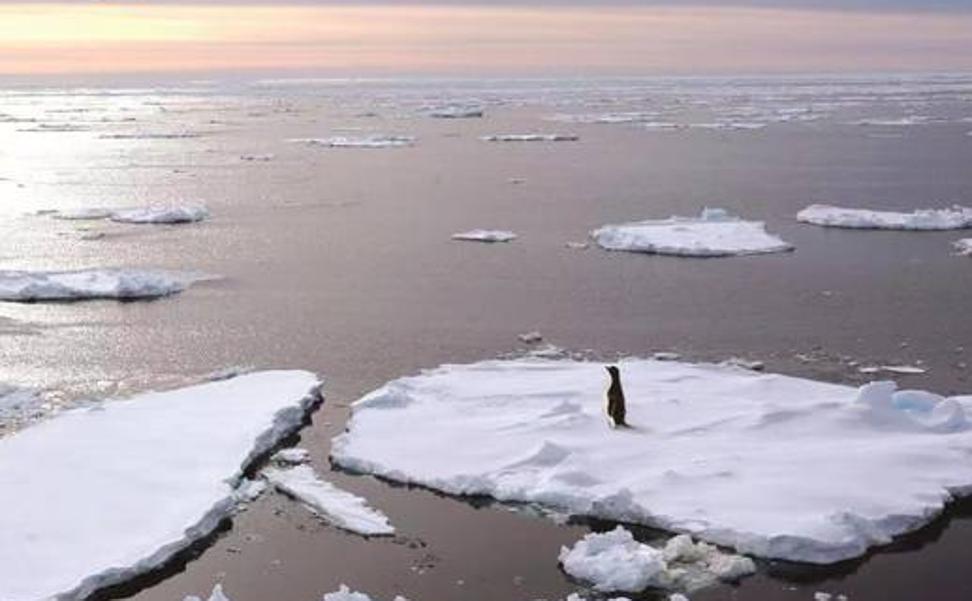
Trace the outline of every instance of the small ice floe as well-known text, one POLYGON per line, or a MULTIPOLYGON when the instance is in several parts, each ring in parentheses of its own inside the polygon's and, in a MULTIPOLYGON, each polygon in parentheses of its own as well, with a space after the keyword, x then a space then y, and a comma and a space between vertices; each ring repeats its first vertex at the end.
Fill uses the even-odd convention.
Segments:
POLYGON ((880 372, 881 368, 878 366, 862 366, 857 369, 857 371, 862 374, 875 374, 880 372))
POLYGON ((40 599, 84 599, 100 589, 119 584, 160 567, 181 551, 213 532, 238 506, 244 469, 300 427, 308 411, 319 401, 317 376, 305 371, 268 371, 166 392, 150 392, 126 400, 108 401, 89 408, 72 409, 0 440, 0 599, 7 601, 36 601, 40 599))
POLYGON ((384 514, 370 507, 365 499, 340 489, 330 483, 320 479, 309 465, 297 465, 289 468, 268 468, 263 471, 263 475, 269 483, 282 492, 298 500, 326 521, 342 529, 365 536, 375 536, 392 535, 395 531, 384 514))
POLYGON ((139 224, 178 224, 198 222, 209 217, 209 210, 203 205, 153 205, 145 207, 117 210, 111 213, 110 219, 117 222, 139 224))
POLYGON ((843 594, 834 594, 820 591, 814 592, 813 599, 815 601, 848 601, 848 597, 843 594))
POLYGON ((203 135, 199 132, 138 132, 134 133, 125 133, 103 134, 99 136, 100 139, 119 140, 174 140, 198 138, 203 135))
POLYGON ((897 118, 873 118, 863 119, 853 122, 852 125, 867 126, 894 127, 900 127, 925 124, 935 121, 931 117, 920 115, 913 115, 897 118))
POLYGON ((332 461, 346 468, 459 495, 487 495, 503 501, 534 503, 560 511, 658 527, 756 556, 826 564, 857 557, 935 519, 950 500, 972 489, 972 426, 969 418, 972 396, 942 397, 925 391, 897 390, 893 382, 876 382, 860 388, 706 364, 631 359, 619 362, 630 429, 606 428, 604 416, 609 375, 599 362, 526 358, 441 367, 388 383, 355 403, 346 431, 333 440, 332 461))
POLYGON ((135 300, 163 297, 181 292, 203 277, 199 275, 162 270, 123 268, 111 269, 88 269, 73 271, 0 271, 0 301, 25 302, 52 301, 69 301, 99 299, 135 300))
POLYGON ((547 117, 547 120, 556 122, 586 124, 619 124, 642 123, 652 122, 658 118, 658 113, 650 112, 632 111, 628 112, 589 113, 585 114, 558 114, 547 117))
POLYGON ((972 256, 972 238, 967 238, 965 239, 961 239, 953 243, 954 247, 955 247, 958 254, 964 256, 972 256))
POLYGON ((489 243, 504 242, 509 242, 517 238, 515 232, 504 230, 496 230, 477 229, 454 234, 450 237, 454 240, 465 241, 472 241, 489 243))
MULTIPOLYGON (((352 591, 346 585, 341 584, 338 591, 328 593, 323 595, 323 601, 377 601, 363 593, 352 591)), ((231 601, 224 593, 220 584, 216 584, 207 601, 231 601)), ((186 596, 183 601, 202 601, 201 597, 193 596, 186 596)), ((392 601, 409 601, 401 596, 396 596, 392 601)))
POLYGON ((244 154, 240 156, 240 160, 247 162, 267 162, 272 161, 275 157, 275 155, 270 153, 265 154, 244 154))
POLYGON ((676 361, 681 359, 681 354, 674 352, 666 352, 662 351, 653 353, 652 358, 657 361, 676 361))
POLYGON ((569 249, 576 250, 585 250, 589 248, 589 243, 583 242, 570 241, 565 243, 565 247, 569 249))
POLYGON ((272 461, 285 465, 296 465, 308 463, 310 460, 310 454, 307 449, 294 447, 280 450, 271 457, 272 461))
POLYGON ((482 107, 474 106, 450 105, 430 109, 424 112, 428 117, 442 119, 460 119, 481 118, 485 115, 482 107))
POLYGON ((662 220, 651 220, 614 225, 606 225, 590 233, 598 245, 607 250, 649 253, 691 257, 719 257, 771 253, 793 250, 793 246, 779 238, 766 232, 764 222, 748 221, 732 216, 723 209, 705 208, 698 218, 673 217, 662 220))
POLYGON ((543 341, 543 337, 541 333, 537 331, 532 331, 518 335, 518 340, 526 344, 535 344, 539 343, 543 341))
POLYGON ((723 366, 739 368, 754 371, 761 371, 765 368, 765 364, 761 361, 748 359, 740 357, 730 357, 719 364, 723 366))
POLYGON ((528 133, 526 134, 494 134, 481 137, 482 141, 493 142, 560 142, 577 141, 580 139, 578 135, 572 134, 550 134, 528 133))
POLYGON ((665 121, 650 121, 642 124, 642 127, 652 130, 672 130, 687 129, 688 125, 680 123, 665 121))
POLYGON ((413 146, 416 139, 411 136, 389 135, 376 135, 355 137, 347 136, 336 136, 325 138, 317 138, 295 139, 290 141, 326 148, 362 148, 366 149, 399 148, 413 146))
POLYGON ((565 571, 572 576, 592 584, 594 589, 600 592, 639 592, 652 588, 687 591, 695 591, 720 581, 733 582, 757 571, 754 562, 747 557, 720 552, 714 545, 694 542, 689 535, 679 535, 669 540, 663 548, 655 548, 636 541, 631 532, 618 525, 613 531, 588 534, 571 548, 562 547, 558 558, 565 571))
POLYGON ((880 370, 900 375, 918 375, 927 373, 927 369, 918 366, 906 365, 882 365, 880 370))
POLYGON ((911 212, 879 211, 838 207, 828 205, 814 204, 797 213, 797 217, 799 221, 816 225, 841 228, 862 229, 915 230, 943 230, 962 229, 972 227, 972 209, 958 205, 944 209, 918 209, 911 212))

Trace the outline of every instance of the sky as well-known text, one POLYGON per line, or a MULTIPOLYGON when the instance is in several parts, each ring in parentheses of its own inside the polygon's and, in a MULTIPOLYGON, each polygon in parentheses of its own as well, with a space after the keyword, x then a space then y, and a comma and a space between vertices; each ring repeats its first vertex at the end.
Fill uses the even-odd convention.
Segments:
POLYGON ((972 0, 615 0, 609 3, 578 0, 493 1, 442 0, 432 3, 388 0, 263 2, 256 0, 73 2, 0 1, 0 75, 175 72, 270 71, 352 75, 639 75, 957 71, 972 71, 972 0))

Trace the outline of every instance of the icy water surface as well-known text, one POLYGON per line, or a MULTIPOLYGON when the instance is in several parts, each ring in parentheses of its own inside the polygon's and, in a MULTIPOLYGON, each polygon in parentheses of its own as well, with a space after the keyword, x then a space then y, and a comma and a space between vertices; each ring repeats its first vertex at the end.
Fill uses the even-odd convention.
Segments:
MULTIPOLYGON (((10 83, 0 94, 0 269, 163 268, 216 275, 176 297, 137 303, 0 304, 0 382, 55 391, 54 402, 181 385, 231 365, 306 368, 326 375, 327 401, 301 436, 319 471, 387 514, 400 533, 392 540, 365 540, 319 524, 299 506, 274 494, 264 496, 222 533, 161 573, 103 595, 159 601, 205 592, 219 579, 234 601, 310 601, 343 583, 385 599, 403 593, 414 601, 558 599, 581 587, 558 571, 559 545, 572 543, 593 525, 567 524, 480 501, 463 501, 328 470, 328 440, 342 430, 350 402, 389 379, 443 363, 473 361, 525 350, 516 335, 538 329, 550 343, 597 358, 675 350, 688 359, 720 360, 736 355, 764 361, 767 370, 852 384, 869 380, 858 365, 911 364, 928 368, 925 375, 898 376, 901 386, 968 394, 972 261, 954 254, 950 244, 968 232, 905 233, 832 230, 796 223, 795 213, 811 203, 902 210, 972 202, 972 77, 939 76, 717 80, 429 81, 272 80, 133 88, 101 87, 65 89, 10 83), (797 247, 794 253, 706 261, 568 248, 600 225, 697 213, 706 205, 767 222, 767 229, 797 247), (205 203, 213 217, 191 225, 157 226, 53 219, 42 211, 140 206, 154 203, 205 203), (502 245, 452 241, 451 234, 479 228, 514 231, 518 239, 502 245), (485 142, 484 137, 511 134, 576 137, 565 141, 485 142), (312 142, 336 138, 356 142, 335 147, 312 142)), ((824 569, 765 563, 755 578, 693 595, 693 599, 810 599, 815 591, 843 593, 856 600, 969 599, 972 589, 962 568, 972 536, 969 503, 960 503, 943 520, 863 560, 824 569)))

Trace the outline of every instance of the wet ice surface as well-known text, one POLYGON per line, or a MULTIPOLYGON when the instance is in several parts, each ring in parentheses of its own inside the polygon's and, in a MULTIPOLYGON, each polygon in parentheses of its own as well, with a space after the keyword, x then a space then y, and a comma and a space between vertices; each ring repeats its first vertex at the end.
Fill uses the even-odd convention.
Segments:
MULTIPOLYGON (((604 360, 663 351, 718 362, 734 355, 764 362, 767 370, 854 385, 890 375, 858 373, 858 366, 922 366, 927 373, 893 377, 912 387, 956 394, 968 387, 967 259, 955 256, 956 231, 907 236, 894 232, 854 232, 799 225, 793 216, 812 202, 900 211, 969 203, 969 77, 849 77, 845 78, 412 81, 127 82, 118 86, 11 85, 0 91, 0 270, 76 270, 104 264, 220 273, 226 278, 157 303, 0 304, 0 380, 24 388, 59 391, 67 398, 118 396, 183 384, 230 365, 294 366, 332 374, 331 399, 300 440, 320 476, 382 508, 398 528, 399 536, 378 542, 342 533, 277 493, 266 491, 226 532, 183 567, 115 593, 147 601, 167 601, 210 589, 220 574, 233 601, 314 600, 344 583, 380 599, 561 599, 579 588, 557 568, 556 553, 593 529, 612 529, 614 525, 562 524, 328 470, 328 440, 344 428, 348 403, 385 382, 441 363, 478 361, 523 348, 515 336, 538 329, 559 354, 590 352, 604 360), (797 252, 723 261, 685 261, 567 248, 597 226, 654 216, 692 215, 709 204, 766 224, 767 230, 798 248, 797 252), (202 198, 217 218, 178 228, 37 218, 36 211, 178 203, 202 198), (329 151, 286 142, 300 137, 414 135, 419 143, 401 151, 329 151), (502 249, 450 242, 449 235, 481 224, 509 228, 522 237, 502 249), (580 135, 574 143, 486 144, 478 138, 502 132, 558 132, 580 135), (483 118, 431 119, 424 110, 450 105, 483 107, 483 118), (897 120, 915 116, 932 118, 912 125, 853 125, 860 120, 897 120), (657 114, 656 122, 605 123, 623 113, 657 114), (546 120, 557 113, 593 116, 566 123, 546 120), (757 130, 691 124, 762 124, 757 130), (271 161, 242 161, 245 155, 274 155, 271 161), (197 134, 148 138, 143 134, 197 134)), ((972 594, 960 559, 972 536, 968 507, 962 505, 918 534, 859 562, 822 571, 773 563, 742 583, 736 596, 757 601, 810 599, 815 591, 847 592, 855 599, 912 601, 933 586, 941 600, 966 601, 972 594)), ((694 600, 723 599, 731 592, 719 587, 692 595, 694 600)), ((654 533, 633 529, 636 538, 650 543, 654 533)))

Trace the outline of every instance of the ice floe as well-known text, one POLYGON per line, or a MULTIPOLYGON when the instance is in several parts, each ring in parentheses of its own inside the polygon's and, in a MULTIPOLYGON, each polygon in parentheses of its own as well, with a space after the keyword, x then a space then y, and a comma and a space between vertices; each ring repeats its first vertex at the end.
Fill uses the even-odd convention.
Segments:
POLYGON ((677 217, 661 220, 652 220, 614 225, 607 225, 591 232, 592 238, 604 249, 616 251, 627 251, 693 257, 716 257, 770 253, 792 250, 792 246, 778 237, 767 233, 764 222, 743 220, 728 214, 724 209, 706 208, 697 218, 677 217))
MULTIPOLYGON (((342 583, 337 591, 323 595, 323 601, 374 601, 366 594, 354 591, 342 583)), ((214 585, 214 587, 207 601, 231 601, 224 593, 220 584, 214 585)), ((183 601, 202 601, 200 597, 194 596, 186 596, 183 601)), ((403 597, 397 596, 392 601, 409 601, 403 597)))
POLYGON ((484 116, 484 111, 481 107, 456 105, 454 106, 446 106, 433 108, 426 111, 426 115, 433 118, 446 119, 461 119, 480 118, 484 116))
POLYGON ((622 124, 654 122, 658 117, 658 113, 652 112, 629 111, 629 112, 590 113, 582 114, 558 114, 548 117, 548 120, 552 121, 568 123, 589 124, 622 124))
POLYGON ((953 247, 954 246, 958 254, 965 256, 972 256, 972 238, 964 238, 966 239, 961 239, 953 243, 953 247))
POLYGON ((972 209, 958 205, 943 209, 918 209, 911 212, 881 211, 864 209, 846 208, 820 204, 814 204, 799 212, 796 217, 801 222, 830 227, 857 229, 922 230, 943 230, 962 229, 972 227, 972 209))
POLYGON ((140 224, 177 224, 197 222, 208 218, 209 212, 205 206, 199 205, 154 205, 152 206, 118 210, 111 213, 110 220, 118 222, 140 224))
POLYGON ((603 405, 609 376, 599 363, 526 359, 446 366, 394 381, 356 401, 347 432, 335 438, 331 458, 346 468, 462 495, 488 495, 504 501, 533 502, 562 511, 651 525, 759 556, 825 564, 856 557, 928 522, 955 496, 972 490, 972 435, 967 416, 972 397, 945 398, 926 392, 897 390, 892 382, 880 382, 857 388, 713 365, 636 359, 620 363, 630 429, 614 430, 607 427, 603 405))
POLYGON ((638 592, 651 588, 693 591, 723 581, 732 582, 757 571, 754 562, 747 557, 720 552, 715 546, 693 541, 689 535, 679 535, 671 539, 661 548, 656 548, 635 540, 631 532, 619 525, 613 531, 589 534, 569 548, 562 547, 558 558, 565 571, 573 577, 591 583, 598 592, 638 592))
POLYGON ((415 138, 411 136, 387 135, 371 135, 358 137, 336 136, 325 138, 316 138, 294 139, 293 142, 303 143, 313 146, 318 146, 328 148, 366 148, 370 149, 385 148, 398 148, 412 146, 415 142, 415 138))
POLYGON ((98 589, 114 585, 164 565, 173 555, 212 532, 237 506, 243 470, 302 425, 303 418, 318 399, 318 377, 305 371, 266 371, 166 392, 148 393, 124 400, 106 402, 90 408, 71 410, 0 440, 0 599, 7 601, 37 601, 43 599, 82 599, 98 589))
POLYGON ((488 243, 503 242, 509 242, 517 238, 514 232, 503 230, 496 230, 476 229, 454 234, 450 237, 454 240, 484 242, 488 243))
POLYGON ((550 134, 528 133, 526 134, 496 134, 484 136, 481 139, 488 142, 558 142, 575 141, 579 140, 579 136, 574 134, 550 134))
POLYGON ((0 301, 25 302, 50 301, 69 301, 99 299, 135 300, 163 297, 181 292, 204 276, 163 270, 125 268, 87 269, 72 271, 0 271, 0 301))
POLYGON ((323 519, 342 529, 366 536, 392 535, 395 531, 384 514, 368 506, 366 500, 336 487, 332 484, 321 479, 309 465, 297 465, 289 468, 268 468, 263 471, 263 475, 272 486, 298 500, 323 519))

